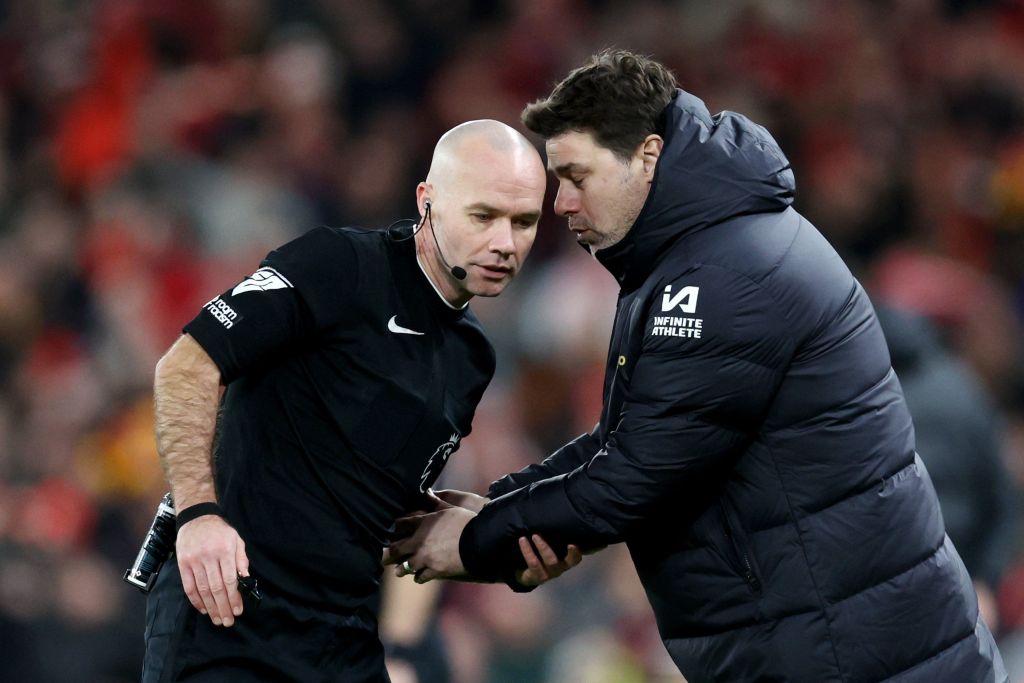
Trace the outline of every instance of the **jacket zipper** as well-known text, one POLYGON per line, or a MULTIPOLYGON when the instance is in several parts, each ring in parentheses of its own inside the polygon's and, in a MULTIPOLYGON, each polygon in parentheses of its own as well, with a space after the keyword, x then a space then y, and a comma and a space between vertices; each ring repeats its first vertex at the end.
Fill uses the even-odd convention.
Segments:
POLYGON ((739 560, 741 570, 746 581, 753 591, 760 594, 761 590, 761 583, 754 569, 750 554, 748 550, 745 535, 741 530, 738 534, 734 529, 741 529, 735 521, 727 504, 722 501, 721 506, 725 522, 725 532, 739 560))
MULTIPOLYGON (((630 304, 629 310, 625 315, 625 327, 619 327, 619 321, 618 310, 614 323, 614 328, 618 333, 618 338, 612 340, 612 344, 609 349, 609 363, 614 363, 614 369, 610 383, 602 422, 608 432, 617 428, 617 421, 614 425, 611 421, 614 411, 622 407, 615 405, 614 397, 620 374, 626 372, 620 359, 624 359, 631 353, 630 344, 633 334, 633 330, 639 310, 640 300, 635 298, 630 304)), ((627 376, 623 381, 629 381, 627 376)))

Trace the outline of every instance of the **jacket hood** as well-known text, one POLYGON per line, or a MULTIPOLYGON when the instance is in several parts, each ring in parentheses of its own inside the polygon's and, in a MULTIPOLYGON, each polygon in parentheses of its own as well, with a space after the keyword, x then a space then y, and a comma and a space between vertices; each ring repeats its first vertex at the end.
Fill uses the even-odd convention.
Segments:
POLYGON ((624 290, 633 290, 650 274, 659 257, 671 243, 685 235, 742 215, 782 211, 793 203, 795 179, 789 162, 769 132, 740 114, 726 111, 712 116, 702 100, 682 90, 677 90, 676 98, 666 107, 663 151, 657 164, 650 192, 641 213, 627 235, 617 244, 596 252, 596 257, 617 279, 624 290))

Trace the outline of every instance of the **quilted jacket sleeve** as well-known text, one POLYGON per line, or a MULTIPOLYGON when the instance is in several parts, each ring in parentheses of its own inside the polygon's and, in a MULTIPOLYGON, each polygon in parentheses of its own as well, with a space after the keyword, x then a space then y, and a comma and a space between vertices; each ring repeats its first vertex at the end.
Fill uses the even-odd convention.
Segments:
POLYGON ((598 424, 589 434, 582 434, 553 453, 541 463, 533 464, 515 473, 509 474, 494 482, 489 489, 488 496, 492 500, 505 494, 533 483, 556 475, 570 472, 591 459, 601 446, 598 436, 598 424))
POLYGON ((656 301, 643 325, 644 339, 639 357, 623 366, 628 374, 615 429, 592 457, 571 471, 531 483, 493 499, 467 527, 460 541, 460 553, 467 570, 483 579, 506 577, 509 565, 521 565, 516 538, 527 533, 538 533, 558 549, 571 542, 585 548, 620 542, 669 500, 678 512, 677 524, 689 523, 696 511, 691 504, 722 479, 734 460, 749 446, 786 372, 794 348, 784 314, 758 283, 719 267, 705 266, 690 270, 670 284, 678 292, 683 285, 700 287, 695 319, 700 319, 700 336, 679 336, 664 332, 673 325, 656 301))

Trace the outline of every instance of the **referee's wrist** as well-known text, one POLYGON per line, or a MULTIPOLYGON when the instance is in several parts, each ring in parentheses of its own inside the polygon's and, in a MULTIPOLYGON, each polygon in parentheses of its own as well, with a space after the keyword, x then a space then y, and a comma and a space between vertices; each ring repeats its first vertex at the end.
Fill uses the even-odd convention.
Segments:
POLYGON ((212 515, 223 517, 223 513, 217 502, 201 502, 185 508, 176 513, 176 525, 178 529, 193 520, 203 516, 212 515))

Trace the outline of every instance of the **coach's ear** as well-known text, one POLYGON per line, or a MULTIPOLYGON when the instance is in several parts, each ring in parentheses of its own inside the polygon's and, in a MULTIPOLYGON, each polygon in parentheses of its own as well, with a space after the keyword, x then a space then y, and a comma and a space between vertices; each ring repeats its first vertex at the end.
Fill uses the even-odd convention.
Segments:
POLYGON ((641 160, 644 175, 646 182, 652 182, 657 162, 661 155, 664 144, 663 138, 656 134, 649 134, 638 147, 638 154, 641 160))

